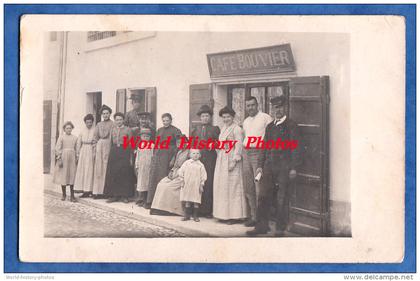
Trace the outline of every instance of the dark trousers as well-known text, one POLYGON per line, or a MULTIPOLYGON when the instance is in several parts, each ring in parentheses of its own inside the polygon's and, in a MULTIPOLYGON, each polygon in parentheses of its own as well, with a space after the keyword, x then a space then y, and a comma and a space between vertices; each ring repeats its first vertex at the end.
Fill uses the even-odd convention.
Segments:
POLYGON ((269 231, 269 226, 270 210, 273 204, 275 204, 276 214, 276 230, 281 231, 285 231, 287 227, 289 214, 289 185, 288 172, 277 172, 275 173, 267 169, 269 171, 264 171, 262 179, 261 191, 258 197, 257 210, 257 223, 255 228, 264 231, 269 231), (275 199, 272 195, 276 195, 275 199))

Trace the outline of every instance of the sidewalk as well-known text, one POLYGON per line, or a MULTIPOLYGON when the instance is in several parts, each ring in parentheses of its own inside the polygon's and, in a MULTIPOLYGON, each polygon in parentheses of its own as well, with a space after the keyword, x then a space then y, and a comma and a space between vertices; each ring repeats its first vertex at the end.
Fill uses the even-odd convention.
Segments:
MULTIPOLYGON (((218 222, 216 219, 200 218, 200 222, 188 221, 181 221, 181 217, 176 215, 170 216, 150 215, 148 210, 136 206, 134 202, 126 203, 121 202, 107 203, 102 199, 96 200, 89 198, 78 198, 78 204, 84 204, 104 210, 116 213, 120 215, 146 222, 151 224, 168 228, 184 233, 188 236, 199 237, 246 237, 246 231, 254 229, 240 224, 229 225, 218 222)), ((44 192, 53 195, 62 197, 60 187, 52 183, 52 176, 48 174, 44 174, 44 192)), ((270 233, 263 236, 271 236, 274 234, 270 233)))

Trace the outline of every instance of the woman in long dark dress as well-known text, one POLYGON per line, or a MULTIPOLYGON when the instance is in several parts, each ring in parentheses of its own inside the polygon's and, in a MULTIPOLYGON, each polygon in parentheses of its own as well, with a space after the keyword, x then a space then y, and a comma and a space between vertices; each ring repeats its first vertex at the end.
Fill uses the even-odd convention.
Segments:
MULTIPOLYGON (((208 217, 212 217, 213 207, 213 179, 217 156, 216 151, 211 149, 207 150, 204 149, 200 151, 201 155, 200 161, 204 164, 206 170, 207 176, 207 181, 205 182, 204 189, 202 196, 202 201, 200 207, 200 215, 208 217)), ((213 126, 212 123, 213 110, 207 105, 203 105, 196 114, 200 116, 201 124, 199 125, 192 131, 191 136, 196 137, 196 136, 201 140, 206 140, 211 139, 216 140, 219 138, 220 130, 218 126, 213 126)))
POLYGON ((169 137, 171 137, 171 141, 168 149, 155 149, 152 161, 148 195, 147 199, 147 203, 145 205, 145 209, 150 209, 153 201, 157 185, 160 180, 167 176, 171 167, 169 165, 171 160, 177 151, 176 142, 176 136, 181 135, 181 131, 177 128, 172 125, 172 117, 170 113, 166 113, 162 115, 162 119, 163 127, 159 128, 156 135, 156 140, 159 136, 162 141, 164 141, 169 137))
POLYGON ((126 148, 123 147, 124 137, 130 138, 132 135, 132 130, 128 127, 124 125, 124 114, 118 112, 114 114, 115 125, 111 131, 111 148, 106 172, 104 192, 106 196, 110 197, 106 202, 111 203, 122 199, 125 204, 129 202, 128 198, 134 196, 134 188, 135 176, 132 163, 132 150, 130 146, 126 148))

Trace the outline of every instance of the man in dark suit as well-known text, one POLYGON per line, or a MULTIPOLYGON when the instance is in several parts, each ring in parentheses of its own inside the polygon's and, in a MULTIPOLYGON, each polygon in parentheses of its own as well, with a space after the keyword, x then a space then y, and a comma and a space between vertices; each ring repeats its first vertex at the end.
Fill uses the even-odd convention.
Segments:
POLYGON ((283 236, 288 224, 289 192, 289 184, 297 177, 296 168, 300 163, 300 141, 296 123, 291 119, 286 116, 286 97, 283 95, 271 99, 270 102, 273 107, 275 120, 268 124, 265 131, 264 142, 266 143, 270 140, 275 141, 280 138, 283 141, 290 140, 288 141, 297 140, 298 144, 296 149, 262 149, 258 161, 258 167, 255 173, 256 179, 258 179, 258 174, 261 173, 262 189, 259 196, 257 207, 257 222, 254 230, 247 231, 247 235, 252 236, 269 233, 269 219, 271 203, 275 189, 277 189, 277 195, 274 201, 276 205, 276 227, 275 236, 283 236))

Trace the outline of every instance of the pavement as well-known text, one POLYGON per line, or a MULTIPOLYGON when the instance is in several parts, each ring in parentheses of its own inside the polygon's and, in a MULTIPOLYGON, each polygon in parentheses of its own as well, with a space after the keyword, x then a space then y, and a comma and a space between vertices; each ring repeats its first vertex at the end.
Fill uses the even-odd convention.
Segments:
MULTIPOLYGON (((188 221, 181 221, 181 217, 177 215, 170 216, 158 215, 150 215, 149 210, 137 206, 134 202, 126 203, 120 202, 108 203, 103 199, 99 199, 95 200, 91 198, 78 198, 78 203, 65 202, 71 205, 78 205, 80 204, 96 208, 100 210, 133 220, 135 220, 174 231, 174 232, 167 235, 170 236, 184 235, 190 237, 246 237, 246 231, 254 229, 251 227, 246 227, 242 224, 238 224, 228 225, 220 222, 216 219, 210 218, 200 218, 200 222, 196 222, 192 220, 188 221)), ((52 176, 48 174, 44 174, 44 193, 49 196, 61 197, 61 187, 52 183, 52 176)), ((271 232, 263 236, 273 236, 273 230, 271 232)))
POLYGON ((121 238, 128 237, 184 237, 184 234, 169 228, 158 226, 148 223, 116 214, 116 213, 104 210, 84 204, 75 204, 69 201, 61 201, 60 197, 48 194, 45 194, 44 199, 45 216, 44 225, 44 237, 64 238, 77 237, 77 238, 90 237, 117 237, 121 238))

